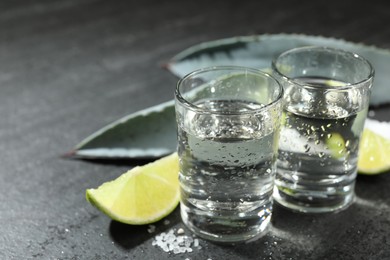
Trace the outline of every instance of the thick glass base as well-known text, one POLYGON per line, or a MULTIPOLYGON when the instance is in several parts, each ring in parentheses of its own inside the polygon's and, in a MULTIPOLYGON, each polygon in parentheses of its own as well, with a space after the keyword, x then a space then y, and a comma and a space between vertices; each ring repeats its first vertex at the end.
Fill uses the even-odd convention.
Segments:
POLYGON ((272 214, 272 202, 268 206, 263 208, 255 213, 251 211, 251 214, 238 212, 234 215, 230 214, 229 215, 213 212, 206 212, 198 209, 190 208, 181 203, 181 216, 184 224, 196 235, 204 239, 215 242, 220 243, 234 244, 235 243, 255 241, 266 234, 272 214))
POLYGON ((273 196, 275 201, 282 206, 295 211, 306 213, 316 213, 337 212, 345 209, 353 203, 355 195, 354 192, 354 183, 347 186, 341 187, 337 190, 332 189, 328 190, 325 189, 321 191, 316 190, 316 191, 304 189, 297 188, 293 189, 286 187, 281 186, 277 186, 274 190, 273 196))

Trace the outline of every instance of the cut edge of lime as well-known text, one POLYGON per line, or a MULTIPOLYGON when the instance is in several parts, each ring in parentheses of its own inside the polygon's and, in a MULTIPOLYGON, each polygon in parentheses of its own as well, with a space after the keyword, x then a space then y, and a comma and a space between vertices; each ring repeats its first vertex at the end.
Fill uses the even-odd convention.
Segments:
POLYGON ((158 160, 145 165, 140 167, 135 167, 129 170, 121 175, 115 179, 101 184, 98 188, 94 188, 86 189, 85 197, 88 202, 93 206, 112 219, 119 222, 127 224, 136 225, 144 225, 153 223, 158 221, 162 219, 167 216, 175 210, 178 205, 180 201, 180 193, 178 189, 173 198, 167 206, 162 210, 156 212, 156 214, 152 215, 148 218, 127 218, 120 215, 116 214, 111 209, 99 202, 96 198, 95 193, 98 189, 104 185, 110 185, 110 183, 114 182, 121 178, 128 179, 135 175, 142 174, 142 169, 147 168, 155 167, 155 164, 163 160, 167 160, 174 159, 171 157, 178 157, 176 152, 158 160))
POLYGON ((162 219, 167 216, 175 210, 179 203, 180 199, 180 195, 178 192, 175 198, 176 199, 171 202, 173 203, 166 207, 164 211, 159 211, 158 214, 153 215, 149 218, 126 218, 118 215, 97 201, 92 194, 97 189, 87 189, 86 192, 86 200, 92 205, 98 209, 109 217, 114 220, 125 224, 136 225, 144 225, 153 223, 158 221, 162 219))
MULTIPOLYGON (((384 173, 389 173, 390 171, 390 159, 386 162, 388 163, 375 167, 366 167, 360 160, 362 159, 359 159, 358 166, 358 173, 362 175, 378 175, 384 173)), ((383 143, 386 147, 390 144, 390 139, 389 139, 377 132, 378 130, 379 129, 374 129, 377 131, 373 131, 373 129, 367 128, 365 128, 365 132, 370 134, 371 135, 376 136, 377 139, 380 139, 380 142, 376 142, 381 144, 382 147, 383 143)), ((368 141, 367 140, 363 140, 365 133, 363 133, 361 140, 361 145, 364 145, 363 141, 364 142, 368 141)), ((363 150, 361 146, 360 149, 359 154, 361 154, 363 150)), ((390 153, 386 155, 390 158, 390 153)), ((388 151, 390 151, 390 147, 388 147, 388 151)), ((383 151, 381 152, 385 152, 387 151, 383 151)))
POLYGON ((379 167, 374 169, 370 169, 359 167, 358 169, 358 173, 361 175, 365 175, 369 176, 374 175, 379 175, 385 173, 390 172, 390 166, 385 166, 387 167, 379 167))

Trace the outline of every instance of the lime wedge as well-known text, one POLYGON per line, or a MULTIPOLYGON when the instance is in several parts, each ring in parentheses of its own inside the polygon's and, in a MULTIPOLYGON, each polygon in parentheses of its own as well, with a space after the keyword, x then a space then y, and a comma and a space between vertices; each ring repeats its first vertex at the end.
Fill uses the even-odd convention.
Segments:
POLYGON ((114 220, 128 224, 139 225, 152 223, 158 221, 172 212, 177 206, 179 202, 178 159, 177 152, 141 167, 136 167, 123 174, 116 179, 112 181, 104 183, 96 189, 86 189, 86 199, 94 206, 114 220))
POLYGON ((326 80, 325 83, 325 85, 333 87, 339 87, 347 85, 347 83, 341 81, 335 80, 326 80))
POLYGON ((358 169, 359 173, 363 174, 372 175, 382 173, 390 170, 390 140, 366 128, 365 128, 363 132, 362 137, 360 142, 360 146, 358 164, 358 169))
POLYGON ((345 142, 342 136, 338 133, 332 133, 330 137, 331 138, 326 139, 326 144, 331 153, 332 157, 338 159, 339 159, 345 156, 346 152, 345 146, 345 142))

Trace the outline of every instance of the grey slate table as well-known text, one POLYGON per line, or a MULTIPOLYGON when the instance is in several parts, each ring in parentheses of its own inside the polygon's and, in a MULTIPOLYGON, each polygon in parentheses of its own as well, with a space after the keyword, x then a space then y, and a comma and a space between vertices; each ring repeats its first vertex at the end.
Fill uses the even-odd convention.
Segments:
MULTIPOLYGON (((254 243, 227 247, 200 240, 201 249, 194 248, 194 252, 178 255, 168 254, 151 245, 154 237, 161 232, 183 227, 177 210, 167 218, 170 222, 157 222, 155 232, 149 234, 147 226, 129 226, 112 221, 87 203, 84 197, 86 188, 97 187, 103 182, 113 179, 131 167, 146 162, 108 162, 71 160, 60 157, 83 138, 103 126, 129 113, 172 99, 177 78, 161 68, 172 56, 184 49, 200 42, 241 35, 272 33, 301 33, 334 37, 390 49, 390 6, 387 2, 363 1, 246 1, 224 0, 169 1, 29 0, 29 1, 0 1, 0 223, 0 259, 237 259, 390 259, 390 173, 372 177, 358 176, 356 191, 358 199, 349 209, 338 214, 308 215, 297 214, 276 206, 270 233, 254 243)), ((375 118, 390 121, 390 106, 374 108, 375 118)))

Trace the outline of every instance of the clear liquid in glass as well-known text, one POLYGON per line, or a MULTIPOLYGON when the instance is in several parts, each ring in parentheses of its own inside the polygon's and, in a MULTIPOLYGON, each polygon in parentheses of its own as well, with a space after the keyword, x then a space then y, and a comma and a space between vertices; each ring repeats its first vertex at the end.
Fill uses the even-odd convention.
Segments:
MULTIPOLYGON (((330 97, 324 96, 314 97, 313 106, 306 111, 300 109, 296 104, 286 105, 283 114, 276 175, 274 197, 281 204, 296 210, 306 212, 324 212, 340 210, 352 203, 354 195, 354 187, 357 170, 357 165, 359 141, 367 112, 367 108, 357 111, 348 111, 347 106, 335 106, 338 96, 334 95, 330 97)), ((329 79, 311 78, 303 78, 302 81, 312 84, 329 87, 329 79)), ((350 98, 354 98, 352 93, 350 98)))
POLYGON ((238 113, 260 108, 261 104, 224 100, 203 100, 195 105, 215 111, 234 111, 234 115, 219 116, 212 114, 197 114, 192 117, 187 115, 184 123, 178 127, 178 149, 180 160, 181 206, 181 213, 184 223, 196 234, 204 238, 221 242, 234 242, 248 240, 255 237, 265 230, 271 218, 272 208, 272 198, 276 161, 275 140, 278 136, 270 125, 261 115, 242 116, 238 113))

